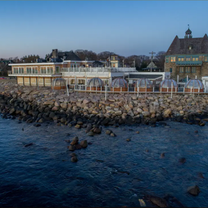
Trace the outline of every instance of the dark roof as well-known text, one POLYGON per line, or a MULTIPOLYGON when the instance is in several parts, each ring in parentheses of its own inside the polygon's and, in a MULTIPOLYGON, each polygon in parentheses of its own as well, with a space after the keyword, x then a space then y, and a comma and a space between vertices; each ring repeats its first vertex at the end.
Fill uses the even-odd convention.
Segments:
POLYGON ((150 75, 144 74, 146 75, 138 74, 129 74, 129 78, 141 78, 154 79, 161 77, 163 76, 161 75, 150 75))
POLYGON ((189 35, 193 32, 188 28, 188 30, 186 32, 187 35, 189 35))
POLYGON ((175 37, 167 52, 166 51, 166 55, 181 54, 207 54, 208 52, 208 38, 206 33, 203 38, 189 38, 179 39, 178 36, 175 37), (191 51, 189 48, 191 45, 191 51))
POLYGON ((60 58, 60 59, 64 58, 64 60, 73 60, 80 61, 81 59, 72 51, 67 52, 69 51, 65 52, 58 52, 58 58, 60 58))

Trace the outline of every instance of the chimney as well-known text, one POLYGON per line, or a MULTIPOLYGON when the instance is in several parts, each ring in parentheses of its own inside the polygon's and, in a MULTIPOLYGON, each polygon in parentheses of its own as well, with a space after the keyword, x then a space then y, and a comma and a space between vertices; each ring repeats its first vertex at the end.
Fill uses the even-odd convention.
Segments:
POLYGON ((58 49, 53 49, 52 52, 52 58, 58 58, 58 49))

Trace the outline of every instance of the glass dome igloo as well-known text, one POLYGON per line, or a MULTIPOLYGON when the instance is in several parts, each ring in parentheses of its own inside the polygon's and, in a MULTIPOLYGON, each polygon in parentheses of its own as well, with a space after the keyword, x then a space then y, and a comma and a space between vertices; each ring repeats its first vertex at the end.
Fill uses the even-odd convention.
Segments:
POLYGON ((87 84, 87 90, 101 90, 102 89, 104 85, 102 80, 99 78, 93 78, 89 80, 87 84))
POLYGON ((66 89, 66 80, 62 78, 57 78, 53 80, 52 83, 52 89, 57 90, 66 89))
POLYGON ((144 92, 149 91, 147 92, 152 92, 153 90, 153 88, 152 83, 147 79, 144 78, 137 80, 135 87, 135 91, 144 92))
POLYGON ((192 79, 188 81, 185 85, 185 92, 204 92, 204 86, 202 82, 200 80, 196 79, 192 79))
POLYGON ((177 92, 178 88, 176 81, 172 79, 164 79, 160 84, 160 91, 165 92, 171 92, 171 87, 173 87, 172 91, 175 92, 177 92))
POLYGON ((122 78, 117 78, 113 80, 111 84, 111 91, 127 91, 127 85, 128 85, 126 80, 122 78))

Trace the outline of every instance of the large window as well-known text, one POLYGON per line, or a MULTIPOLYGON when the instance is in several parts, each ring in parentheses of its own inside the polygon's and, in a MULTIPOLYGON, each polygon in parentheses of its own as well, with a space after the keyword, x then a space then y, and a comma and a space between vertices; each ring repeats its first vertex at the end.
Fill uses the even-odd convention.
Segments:
POLYGON ((198 61, 200 59, 197 57, 193 57, 192 60, 194 61, 198 61))
POLYGON ((50 74, 54 73, 53 72, 53 67, 48 67, 47 69, 47 73, 50 74))
POLYGON ((190 73, 190 67, 185 67, 185 71, 186 73, 190 73))
POLYGON ((37 68, 35 66, 33 69, 32 67, 32 72, 33 74, 37 74, 38 72, 37 68))
POLYGON ((208 57, 206 55, 204 58, 205 63, 206 62, 208 62, 208 57))
POLYGON ((41 74, 46 74, 46 67, 41 67, 41 74))
POLYGON ((196 67, 192 67, 192 73, 196 73, 196 67))
POLYGON ((184 58, 180 58, 182 57, 178 58, 178 61, 184 61, 184 58))
POLYGON ((18 74, 18 68, 14 68, 14 73, 17 74, 18 74))
POLYGON ((169 64, 169 58, 168 57, 165 59, 167 64, 168 62, 169 64))
POLYGON ((27 74, 31 74, 31 68, 27 68, 27 74))
POLYGON ((24 69, 23 68, 19 68, 19 73, 22 74, 24 73, 24 69))
POLYGON ((191 61, 190 57, 188 57, 187 56, 186 61, 191 61))
POLYGON ((184 73, 184 67, 180 67, 180 73, 184 73))
POLYGON ((172 73, 172 68, 170 68, 170 73, 172 73))
POLYGON ((171 57, 171 62, 175 62, 176 61, 176 57, 171 57))

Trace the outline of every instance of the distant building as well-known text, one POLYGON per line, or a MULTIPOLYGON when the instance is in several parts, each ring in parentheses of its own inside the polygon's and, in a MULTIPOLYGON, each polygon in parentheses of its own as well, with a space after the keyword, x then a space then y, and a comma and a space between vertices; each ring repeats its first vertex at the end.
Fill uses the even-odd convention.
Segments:
POLYGON ((191 78, 195 78, 196 75, 198 79, 201 79, 203 75, 204 76, 208 76, 208 38, 206 33, 204 37, 198 38, 193 38, 192 35, 192 31, 188 28, 188 29, 185 33, 185 37, 183 38, 178 38, 177 34, 170 46, 166 53, 164 66, 165 70, 165 72, 170 72, 171 74, 171 78, 176 79, 178 74, 180 79, 183 79, 187 77, 191 78))

